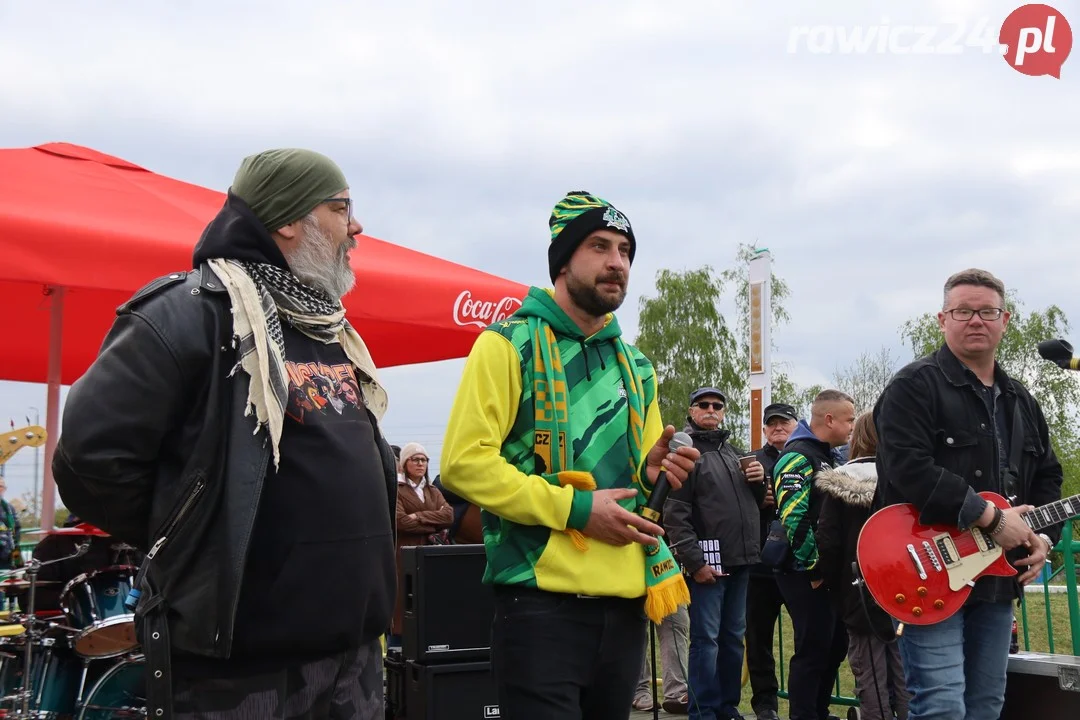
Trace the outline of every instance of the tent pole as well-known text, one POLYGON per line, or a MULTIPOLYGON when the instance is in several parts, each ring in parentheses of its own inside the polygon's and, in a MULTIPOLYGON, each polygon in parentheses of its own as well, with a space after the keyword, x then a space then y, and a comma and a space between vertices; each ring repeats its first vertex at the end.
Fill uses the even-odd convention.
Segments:
POLYGON ((52 528, 55 523, 55 486, 52 471, 52 461, 59 434, 59 402, 60 398, 63 318, 64 303, 66 288, 50 286, 45 291, 50 297, 50 327, 47 381, 46 436, 44 459, 44 477, 42 489, 40 528, 52 528))

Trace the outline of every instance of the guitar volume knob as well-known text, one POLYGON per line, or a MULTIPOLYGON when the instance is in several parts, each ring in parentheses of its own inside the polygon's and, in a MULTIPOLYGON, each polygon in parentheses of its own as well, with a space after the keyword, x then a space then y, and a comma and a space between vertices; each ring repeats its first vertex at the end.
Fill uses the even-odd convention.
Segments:
POLYGON ((912 614, 916 617, 920 617, 923 613, 923 611, 921 607, 914 607, 912 610, 912 614))
POLYGON ((928 591, 926 587, 918 587, 917 592, 920 597, 924 597, 926 596, 928 591))
POLYGON ((899 604, 903 604, 906 600, 906 597, 902 594, 898 593, 895 597, 895 601, 899 604))
POLYGON ((934 608, 940 610, 944 607, 944 602, 942 599, 938 599, 934 601, 934 608))

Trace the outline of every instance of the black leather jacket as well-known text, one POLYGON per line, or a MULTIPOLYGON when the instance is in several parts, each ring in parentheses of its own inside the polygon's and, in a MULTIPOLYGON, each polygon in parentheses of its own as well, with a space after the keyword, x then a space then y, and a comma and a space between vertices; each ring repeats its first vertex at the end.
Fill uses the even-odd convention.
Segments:
MULTIPOLYGON (((878 487, 873 509, 897 503, 913 503, 919 510, 922 524, 960 525, 961 516, 975 520, 986 504, 976 493, 987 490, 1008 497, 1010 493, 1002 481, 993 421, 982 393, 982 384, 945 345, 934 353, 908 365, 896 373, 877 402, 873 415, 879 436, 877 459, 878 487)), ((999 366, 995 368, 995 380, 1003 392, 1007 430, 1011 434, 1013 413, 1020 412, 1023 435, 1013 504, 1031 504, 1035 507, 1060 499, 1063 471, 1051 445, 1046 421, 1036 401, 1022 384, 1012 379, 999 366)), ((971 600, 1005 601, 1019 596, 1019 587, 1014 578, 984 577, 977 581, 971 600)), ((1061 524, 1043 530, 1056 544, 1061 532, 1061 524)), ((1009 553, 1011 560, 1026 553, 1009 553)))
MULTIPOLYGON (((265 428, 255 434, 256 417, 245 414, 249 376, 237 370, 229 296, 208 264, 194 271, 176 273, 154 280, 118 309, 118 316, 94 364, 71 388, 65 403, 63 429, 54 456, 53 473, 64 504, 83 519, 148 553, 139 574, 140 599, 135 618, 148 667, 148 690, 157 706, 171 714, 168 671, 171 649, 217 658, 229 657, 240 587, 249 552, 256 552, 249 544, 271 451, 265 428)), ((382 454, 391 518, 395 517, 396 467, 393 453, 371 418, 382 454)))

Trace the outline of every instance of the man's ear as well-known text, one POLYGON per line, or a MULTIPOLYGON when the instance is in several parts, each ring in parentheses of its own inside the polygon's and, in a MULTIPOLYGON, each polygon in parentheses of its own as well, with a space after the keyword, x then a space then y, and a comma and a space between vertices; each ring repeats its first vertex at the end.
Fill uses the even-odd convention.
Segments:
POLYGON ((275 235, 279 235, 284 241, 294 241, 298 239, 302 236, 302 225, 303 219, 299 219, 287 225, 283 226, 273 233, 275 235))

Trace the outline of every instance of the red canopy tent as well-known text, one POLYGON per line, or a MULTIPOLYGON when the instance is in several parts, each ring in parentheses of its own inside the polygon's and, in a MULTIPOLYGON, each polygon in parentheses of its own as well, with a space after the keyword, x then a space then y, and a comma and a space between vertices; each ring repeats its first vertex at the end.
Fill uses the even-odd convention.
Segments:
MULTIPOLYGON (((0 345, 0 379, 49 383, 43 517, 51 517, 53 502, 51 459, 57 436, 59 387, 77 379, 92 362, 115 315, 115 308, 154 277, 191 267, 191 252, 203 228, 222 206, 225 194, 159 175, 121 159, 75 145, 56 143, 29 148, 0 150, 0 303, 4 339, 0 345)), ((434 361, 466 356, 482 326, 519 308, 526 286, 367 236, 360 236, 351 261, 358 278, 355 290, 344 299, 348 317, 365 340, 378 367, 434 361)))

